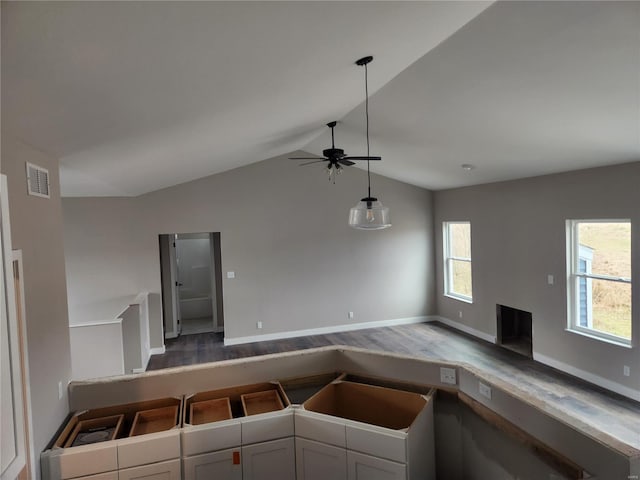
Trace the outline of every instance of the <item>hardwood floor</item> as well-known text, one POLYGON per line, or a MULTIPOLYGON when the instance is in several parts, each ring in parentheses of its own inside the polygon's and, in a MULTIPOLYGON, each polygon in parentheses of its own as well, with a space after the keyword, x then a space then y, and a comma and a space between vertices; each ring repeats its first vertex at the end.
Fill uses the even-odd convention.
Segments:
POLYGON ((380 328, 271 341, 224 347, 222 334, 209 333, 183 336, 166 342, 166 354, 152 356, 147 370, 151 370, 311 348, 330 345, 345 345, 395 353, 406 354, 429 359, 468 363, 514 385, 549 405, 590 425, 629 446, 640 450, 640 404, 614 393, 586 382, 494 345, 463 334, 438 323, 419 324, 380 328))

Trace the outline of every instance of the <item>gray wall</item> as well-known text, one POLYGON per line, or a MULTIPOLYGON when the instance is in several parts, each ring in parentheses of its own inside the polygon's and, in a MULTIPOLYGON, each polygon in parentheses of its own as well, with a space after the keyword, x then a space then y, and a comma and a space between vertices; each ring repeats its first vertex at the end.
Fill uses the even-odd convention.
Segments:
POLYGON ((640 244, 640 187, 640 162, 630 164, 437 192, 434 196, 438 314, 490 335, 496 335, 496 304, 502 304, 532 312, 534 332, 534 358, 544 359, 541 355, 565 365, 619 384, 640 392, 640 354, 637 346, 640 338, 640 308, 636 308, 640 295, 640 244), (633 295, 636 305, 633 312, 633 349, 617 346, 566 331, 567 320, 565 219, 586 219, 609 218, 630 218, 632 222, 632 259, 633 295), (442 244, 442 221, 471 220, 473 273, 473 305, 443 296, 442 244), (623 365, 631 366, 631 377, 623 377, 623 365), (555 275, 555 285, 547 285, 547 274, 555 275))
POLYGON ((373 174, 373 191, 391 210, 393 227, 384 231, 368 232, 354 230, 347 226, 348 211, 366 192, 366 171, 348 168, 332 185, 321 165, 302 167, 285 158, 276 158, 134 198, 63 198, 66 255, 70 309, 79 304, 102 301, 113 296, 132 294, 139 291, 160 292, 159 244, 157 235, 166 233, 221 232, 225 336, 230 339, 254 335, 427 315, 435 313, 431 192, 373 174), (235 271, 235 279, 226 278, 226 271, 235 271), (255 328, 258 320, 264 322, 262 331, 255 328), (347 318, 348 311, 356 312, 353 321, 347 318))
POLYGON ((71 376, 70 349, 62 226, 62 219, 57 160, 17 140, 2 132, 2 173, 7 174, 13 249, 21 249, 23 254, 25 315, 30 373, 30 393, 32 405, 32 417, 36 455, 44 448, 68 413, 68 403, 66 387, 71 376), (50 200, 27 195, 25 162, 28 161, 48 169, 50 176, 50 200), (65 391, 62 400, 58 398, 58 381, 63 383, 65 391))

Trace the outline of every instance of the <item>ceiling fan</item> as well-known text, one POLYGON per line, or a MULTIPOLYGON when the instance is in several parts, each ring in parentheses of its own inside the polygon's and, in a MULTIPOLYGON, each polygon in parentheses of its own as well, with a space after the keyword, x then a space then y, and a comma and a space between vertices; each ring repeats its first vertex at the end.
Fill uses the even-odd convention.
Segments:
POLYGON ((327 162, 327 169, 329 176, 329 180, 333 180, 335 184, 335 178, 334 174, 339 174, 343 171, 343 166, 349 166, 354 165, 356 161, 364 160, 365 161, 374 161, 381 160, 381 156, 347 156, 343 149, 335 148, 334 135, 334 128, 338 122, 332 121, 326 125, 331 129, 332 147, 324 150, 323 151, 324 158, 312 157, 292 157, 291 160, 312 160, 301 164, 298 166, 304 166, 316 163, 327 162))

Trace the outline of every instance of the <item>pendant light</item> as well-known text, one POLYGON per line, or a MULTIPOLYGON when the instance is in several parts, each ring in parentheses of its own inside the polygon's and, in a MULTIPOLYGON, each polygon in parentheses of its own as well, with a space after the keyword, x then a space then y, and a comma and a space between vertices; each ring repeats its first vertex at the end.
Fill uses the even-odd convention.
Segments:
MULTIPOLYGON (((387 228, 391 226, 390 216, 388 208, 383 206, 379 200, 371 195, 371 182, 369 161, 367 159, 367 170, 368 188, 367 197, 361 199, 356 206, 350 209, 349 220, 349 226, 357 229, 368 230, 378 230, 387 228)), ((364 66, 365 74, 365 97, 366 130, 367 158, 369 155, 369 123, 368 100, 368 76, 367 65, 373 60, 373 56, 367 56, 356 61, 355 63, 360 66, 364 66)))

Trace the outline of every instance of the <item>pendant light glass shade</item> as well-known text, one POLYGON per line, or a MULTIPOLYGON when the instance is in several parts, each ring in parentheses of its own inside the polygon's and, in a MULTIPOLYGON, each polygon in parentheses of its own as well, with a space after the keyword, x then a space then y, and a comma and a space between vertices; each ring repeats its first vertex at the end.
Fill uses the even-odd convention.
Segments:
MULTIPOLYGON (((349 218, 349 226, 356 229, 369 230, 379 230, 391 227, 389 208, 383 206, 381 202, 376 198, 371 196, 371 180, 369 160, 367 159, 367 173, 368 195, 364 198, 354 207, 350 209, 349 218)), ((368 56, 355 61, 357 65, 364 66, 365 74, 365 107, 367 158, 370 156, 369 129, 369 114, 368 75, 367 64, 373 60, 373 56, 368 56)))
POLYGON ((350 209, 349 220, 349 226, 357 229, 368 230, 378 230, 387 228, 391 226, 389 208, 383 206, 382 203, 375 198, 368 197, 361 200, 357 205, 350 209))

